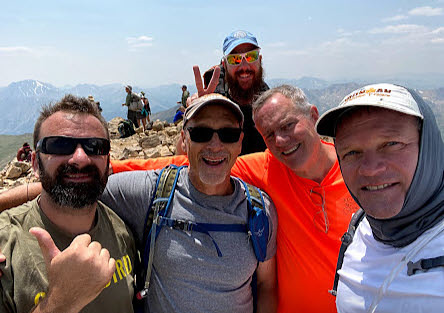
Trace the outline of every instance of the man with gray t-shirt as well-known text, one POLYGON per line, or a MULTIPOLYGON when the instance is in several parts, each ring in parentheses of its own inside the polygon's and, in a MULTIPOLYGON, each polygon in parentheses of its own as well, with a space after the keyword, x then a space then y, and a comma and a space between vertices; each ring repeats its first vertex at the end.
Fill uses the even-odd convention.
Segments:
MULTIPOLYGON (((246 232, 229 232, 222 231, 206 233, 180 230, 163 226, 156 240, 152 270, 145 309, 153 312, 253 312, 253 296, 251 281, 255 270, 257 275, 257 312, 276 312, 275 274, 275 261, 277 221, 274 205, 264 192, 265 210, 270 228, 265 262, 258 262, 251 242, 246 232), (216 248, 216 244, 220 251, 220 256, 216 248)), ((247 201, 244 186, 240 180, 230 176, 230 170, 241 150, 243 117, 242 112, 235 103, 218 94, 209 94, 195 100, 185 112, 183 129, 181 135, 183 149, 187 152, 190 166, 180 171, 171 206, 170 218, 198 223, 223 224, 245 224, 248 219, 247 201)), ((102 200, 116 211, 133 231, 141 251, 145 245, 143 237, 147 211, 154 192, 159 171, 139 171, 122 173, 111 176, 103 195, 102 200)))

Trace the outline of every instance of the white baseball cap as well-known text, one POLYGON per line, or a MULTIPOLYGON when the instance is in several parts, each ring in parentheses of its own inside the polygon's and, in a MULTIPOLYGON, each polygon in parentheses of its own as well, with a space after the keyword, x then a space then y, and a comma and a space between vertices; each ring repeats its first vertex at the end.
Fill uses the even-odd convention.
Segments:
POLYGON ((423 119, 423 116, 420 111, 418 105, 408 90, 401 86, 385 83, 367 85, 356 90, 345 96, 338 106, 327 111, 319 118, 316 124, 316 129, 319 135, 324 136, 335 137, 336 128, 339 117, 352 107, 363 106, 371 106, 383 108, 418 117, 423 119))

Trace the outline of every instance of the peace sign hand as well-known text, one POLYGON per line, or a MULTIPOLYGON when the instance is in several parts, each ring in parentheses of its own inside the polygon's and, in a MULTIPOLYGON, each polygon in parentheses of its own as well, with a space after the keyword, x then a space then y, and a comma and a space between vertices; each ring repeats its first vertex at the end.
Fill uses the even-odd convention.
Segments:
POLYGON ((187 107, 197 98, 214 92, 218 84, 219 80, 220 72, 221 70, 219 66, 215 66, 212 77, 208 86, 206 89, 204 87, 201 74, 200 71, 199 66, 195 65, 194 67, 193 65, 193 70, 195 78, 195 82, 198 93, 194 94, 187 99, 187 107))

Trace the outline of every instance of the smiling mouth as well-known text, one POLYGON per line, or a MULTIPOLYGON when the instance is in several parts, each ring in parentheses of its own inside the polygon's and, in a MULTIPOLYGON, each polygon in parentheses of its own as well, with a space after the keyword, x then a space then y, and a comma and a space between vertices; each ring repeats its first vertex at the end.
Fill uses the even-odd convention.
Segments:
POLYGON ((72 173, 70 174, 65 174, 65 176, 64 178, 69 181, 87 181, 92 179, 91 175, 86 173, 72 173))
POLYGON ((391 183, 393 184, 383 184, 379 185, 365 186, 361 188, 362 190, 367 191, 377 191, 382 190, 395 185, 395 183, 391 183))
POLYGON ((212 166, 216 166, 221 164, 227 159, 225 158, 215 158, 211 159, 203 157, 204 158, 202 158, 205 164, 212 166))
POLYGON ((283 151, 282 154, 286 156, 298 150, 301 144, 299 142, 299 144, 292 148, 286 151, 283 151))

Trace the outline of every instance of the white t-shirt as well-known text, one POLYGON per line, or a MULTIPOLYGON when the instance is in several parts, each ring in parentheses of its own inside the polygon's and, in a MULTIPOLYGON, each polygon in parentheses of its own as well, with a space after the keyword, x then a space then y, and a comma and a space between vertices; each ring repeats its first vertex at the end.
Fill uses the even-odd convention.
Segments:
MULTIPOLYGON (((394 268, 401 263, 404 256, 417 246, 420 241, 436 231, 438 227, 443 227, 441 223, 424 233, 414 242, 402 248, 396 248, 375 240, 368 222, 365 217, 357 229, 352 243, 346 251, 342 268, 339 272, 340 277, 336 302, 338 312, 348 312, 352 313, 367 312, 378 293, 379 289, 394 268)), ((400 312, 404 313, 433 312, 444 312, 444 267, 438 267, 425 271, 418 271, 412 276, 407 276, 407 265, 403 265, 381 298, 375 312, 400 312)), ((444 255, 444 232, 441 232, 427 243, 411 260, 415 262, 423 258, 432 258, 444 255)))

